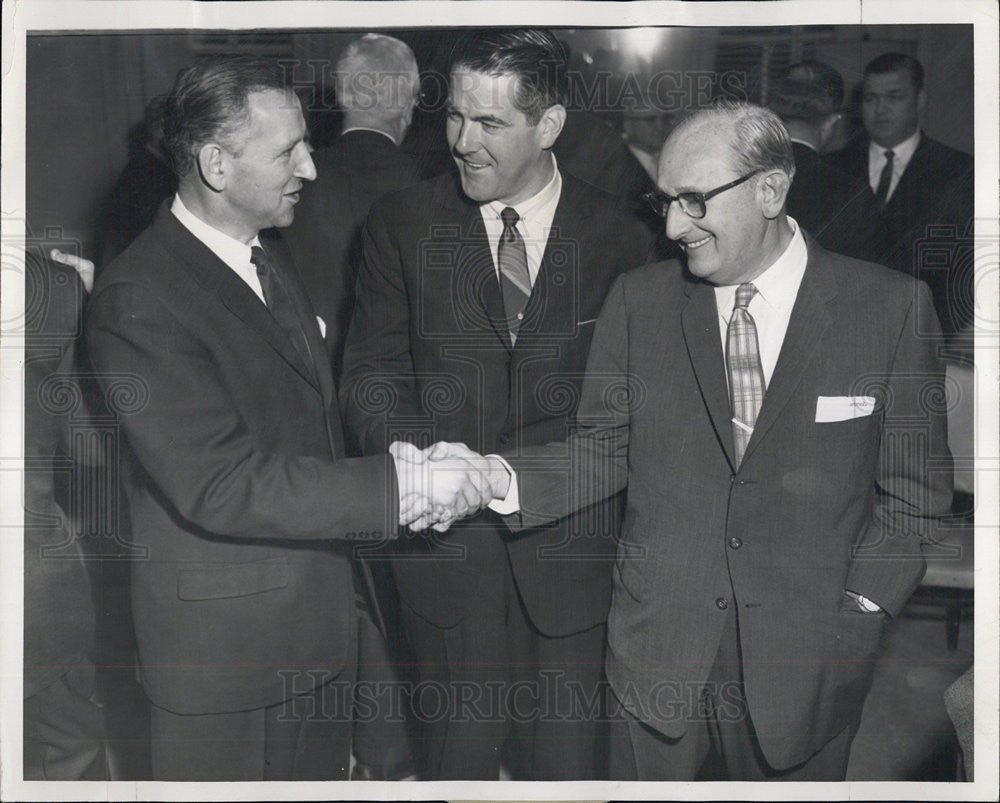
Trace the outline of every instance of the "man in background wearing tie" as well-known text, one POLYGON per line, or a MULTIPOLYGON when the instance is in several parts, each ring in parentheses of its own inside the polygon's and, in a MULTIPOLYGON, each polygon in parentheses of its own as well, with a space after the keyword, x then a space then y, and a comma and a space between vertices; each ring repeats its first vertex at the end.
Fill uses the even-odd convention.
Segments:
MULTIPOLYGON (((394 439, 463 441, 477 451, 511 450, 566 437, 601 301, 616 276, 642 262, 652 237, 637 219, 619 210, 615 199, 562 171, 551 151, 565 121, 566 75, 562 50, 548 31, 495 30, 468 34, 455 50, 450 78, 447 137, 457 170, 376 202, 367 223, 355 314, 347 339, 341 396, 347 426, 367 454, 382 453, 394 439)), ((406 630, 417 657, 421 681, 447 691, 447 708, 413 706, 428 729, 428 778, 497 780, 502 762, 516 780, 590 779, 607 775, 598 711, 573 713, 572 689, 592 701, 601 679, 619 499, 514 540, 498 517, 487 512, 443 536, 402 538, 392 559, 406 630)))
POLYGON ((868 183, 878 223, 867 248, 866 258, 921 279, 929 285, 945 334, 953 334, 970 325, 973 317, 973 262, 970 254, 974 208, 974 167, 972 157, 928 137, 920 128, 920 116, 925 111, 924 68, 914 57, 898 53, 885 53, 865 66, 861 109, 866 138, 830 156, 832 165, 868 183), (934 251, 935 259, 924 261, 923 248, 934 251), (947 264, 941 264, 940 253, 948 252, 947 264))
MULTIPOLYGON (((923 574, 928 518, 946 512, 951 498, 951 466, 946 440, 942 367, 936 355, 938 329, 926 286, 878 266, 827 252, 785 215, 784 204, 794 166, 788 134, 772 111, 747 104, 723 104, 694 114, 672 132, 661 153, 658 205, 668 235, 682 246, 686 259, 643 266, 617 280, 598 319, 572 439, 510 457, 511 475, 496 456, 488 457, 495 512, 503 513, 514 530, 536 527, 627 485, 628 495, 608 626, 608 677, 623 715, 612 729, 612 776, 622 780, 695 780, 711 752, 729 780, 843 780, 885 622, 898 614, 923 574)), ((474 457, 460 447, 436 445, 431 453, 474 457)))

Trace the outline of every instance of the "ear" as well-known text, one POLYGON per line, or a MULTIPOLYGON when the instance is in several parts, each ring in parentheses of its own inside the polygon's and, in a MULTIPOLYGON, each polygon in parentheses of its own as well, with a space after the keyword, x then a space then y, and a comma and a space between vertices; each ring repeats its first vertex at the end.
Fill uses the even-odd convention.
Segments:
POLYGON ((226 187, 226 154, 223 148, 215 143, 207 143, 199 149, 196 160, 200 176, 204 184, 216 192, 221 192, 226 187))
POLYGON ((757 196, 763 215, 768 219, 775 219, 783 211, 788 191, 791 185, 791 177, 782 170, 775 169, 767 172, 757 184, 757 196))
POLYGON ((543 113, 537 125, 537 134, 542 148, 547 149, 552 147, 559 135, 564 125, 566 117, 566 108, 560 104, 556 104, 546 109, 543 113))
POLYGON ((918 114, 923 112, 926 102, 926 91, 922 89, 918 91, 917 102, 917 106, 918 114))
POLYGON ((841 113, 832 113, 826 117, 820 125, 819 134, 819 143, 821 152, 825 145, 830 141, 834 134, 837 123, 841 117, 841 113))

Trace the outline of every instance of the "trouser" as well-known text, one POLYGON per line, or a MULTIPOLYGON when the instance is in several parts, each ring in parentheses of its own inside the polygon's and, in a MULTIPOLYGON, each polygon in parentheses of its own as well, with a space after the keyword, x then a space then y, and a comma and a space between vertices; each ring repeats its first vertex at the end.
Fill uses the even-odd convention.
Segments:
POLYGON ((95 668, 89 665, 72 669, 38 692, 23 701, 23 771, 25 780, 108 780, 108 771, 104 742, 105 734, 104 713, 101 706, 94 701, 95 683, 95 668))
POLYGON ((611 776, 617 780, 664 781, 718 780, 749 781, 843 781, 846 775, 851 743, 856 732, 856 726, 845 728, 805 762, 789 769, 775 770, 766 762, 757 739, 744 695, 736 613, 730 609, 719 648, 702 695, 701 719, 688 723, 687 733, 674 740, 645 725, 624 708, 611 724, 611 776))
POLYGON ((403 619, 421 670, 412 698, 412 711, 423 731, 428 779, 498 779, 501 761, 515 780, 605 779, 607 772, 606 708, 602 692, 605 625, 561 638, 546 637, 532 625, 516 589, 509 565, 505 560, 503 570, 482 578, 481 593, 475 600, 462 600, 464 619, 452 628, 437 628, 403 604, 403 619))

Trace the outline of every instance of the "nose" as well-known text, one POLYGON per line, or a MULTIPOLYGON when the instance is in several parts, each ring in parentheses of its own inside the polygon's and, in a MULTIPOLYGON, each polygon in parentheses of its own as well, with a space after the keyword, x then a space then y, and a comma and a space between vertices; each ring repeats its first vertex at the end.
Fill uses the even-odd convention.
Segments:
POLYGON ((304 142, 300 142, 296 147, 296 165, 294 175, 299 178, 307 181, 311 181, 315 179, 317 174, 310 152, 308 145, 304 142))
POLYGON ((461 123, 456 140, 453 147, 456 152, 460 154, 468 154, 477 150, 479 146, 479 142, 474 129, 475 123, 467 120, 461 123))
POLYGON ((679 240, 689 228, 691 219, 687 214, 682 211, 678 202, 675 201, 670 203, 667 209, 667 215, 665 221, 665 228, 667 237, 673 240, 679 240))

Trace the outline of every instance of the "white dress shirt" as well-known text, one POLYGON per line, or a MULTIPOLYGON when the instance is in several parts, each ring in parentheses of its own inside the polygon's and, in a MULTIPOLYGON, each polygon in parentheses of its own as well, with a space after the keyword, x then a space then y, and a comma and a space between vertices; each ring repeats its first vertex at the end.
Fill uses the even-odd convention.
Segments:
MULTIPOLYGON (((759 351, 766 385, 769 385, 785 335, 790 317, 806 266, 807 258, 807 247, 798 225, 791 217, 787 219, 793 230, 792 238, 784 251, 773 264, 752 282, 757 289, 747 308, 756 325, 759 351)), ((733 311, 737 285, 715 286, 715 291, 723 353, 725 354, 728 324, 733 311)))
MULTIPOLYGON (((514 226, 524 241, 530 280, 533 288, 537 276, 561 193, 562 181, 554 155, 552 157, 553 175, 549 182, 536 194, 530 198, 513 206, 520 218, 514 226)), ((499 281, 498 245, 504 226, 500 214, 508 205, 497 200, 480 206, 480 210, 484 223, 498 280, 499 281)))
POLYGON ((208 224, 193 214, 183 203, 178 193, 171 204, 171 211, 181 224, 186 228, 240 277, 260 299, 262 303, 266 303, 256 267, 250 261, 252 246, 260 244, 257 236, 248 244, 242 243, 208 224))
POLYGON ((892 173, 887 199, 891 198, 920 141, 920 133, 919 128, 912 136, 890 149, 885 148, 872 141, 869 146, 868 166, 869 170, 869 183, 873 193, 877 192, 882 170, 887 160, 885 154, 886 150, 892 150, 894 155, 892 173))

